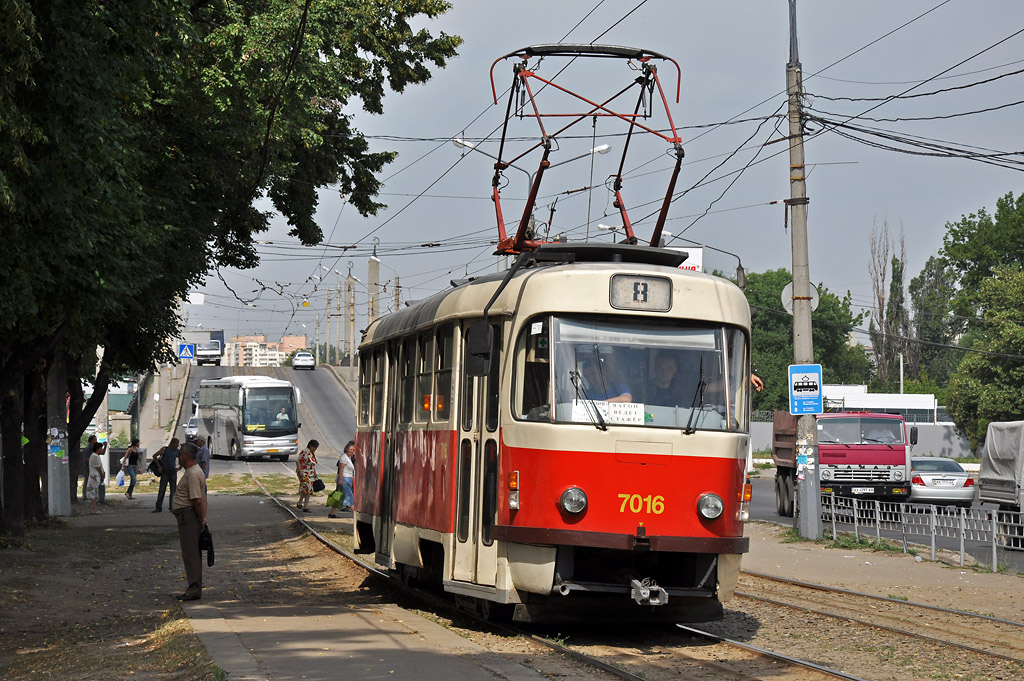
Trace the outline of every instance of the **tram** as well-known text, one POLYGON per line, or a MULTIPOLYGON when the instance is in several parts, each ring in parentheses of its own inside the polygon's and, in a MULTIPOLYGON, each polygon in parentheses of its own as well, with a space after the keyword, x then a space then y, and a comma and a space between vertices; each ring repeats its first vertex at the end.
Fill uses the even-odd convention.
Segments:
MULTIPOLYGON (((742 290, 726 279, 680 268, 686 254, 657 246, 670 194, 649 246, 638 245, 623 207, 627 243, 546 243, 530 236, 528 204, 518 233, 505 236, 496 189, 500 252, 517 256, 509 270, 466 281, 370 323, 359 346, 354 524, 354 547, 406 578, 433 582, 482 615, 502 613, 524 622, 625 619, 699 622, 717 619, 733 592, 748 539, 743 536, 750 490, 746 480, 750 404, 749 308, 742 290)), ((651 54, 629 48, 594 46, 534 46, 516 55, 596 53, 639 61, 648 79, 640 88, 661 88, 647 62, 651 54)), ((530 198, 535 197, 550 148, 546 147, 530 198)), ((682 152, 674 128, 667 140, 682 152)), ((516 78, 533 75, 521 65, 516 78)), ((623 205, 616 180, 616 206, 623 205)))

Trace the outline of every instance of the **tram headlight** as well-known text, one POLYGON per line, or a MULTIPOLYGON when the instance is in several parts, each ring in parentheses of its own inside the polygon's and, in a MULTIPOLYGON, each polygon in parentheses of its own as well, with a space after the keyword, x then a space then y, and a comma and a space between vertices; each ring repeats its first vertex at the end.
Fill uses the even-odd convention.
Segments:
POLYGON ((584 491, 577 487, 570 487, 563 492, 560 498, 560 504, 563 510, 570 514, 577 515, 586 510, 587 506, 587 497, 584 491))
POLYGON ((705 493, 698 499, 698 510, 703 517, 710 520, 714 520, 721 516, 724 510, 724 503, 719 495, 712 493, 705 493))

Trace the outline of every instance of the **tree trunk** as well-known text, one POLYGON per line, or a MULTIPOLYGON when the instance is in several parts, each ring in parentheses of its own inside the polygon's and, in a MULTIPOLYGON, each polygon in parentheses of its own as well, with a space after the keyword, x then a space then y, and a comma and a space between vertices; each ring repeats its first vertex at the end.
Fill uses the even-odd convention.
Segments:
POLYGON ((0 396, 0 434, 3 446, 3 514, 0 520, 0 530, 19 537, 24 537, 23 474, 24 469, 22 461, 21 427, 23 419, 23 381, 17 381, 0 396))
POLYGON ((47 480, 48 472, 46 464, 47 458, 46 434, 47 426, 45 402, 46 393, 45 389, 46 373, 44 368, 49 362, 37 364, 36 369, 26 375, 24 401, 24 422, 25 436, 28 440, 24 450, 24 505, 26 518, 42 520, 47 516, 47 480))

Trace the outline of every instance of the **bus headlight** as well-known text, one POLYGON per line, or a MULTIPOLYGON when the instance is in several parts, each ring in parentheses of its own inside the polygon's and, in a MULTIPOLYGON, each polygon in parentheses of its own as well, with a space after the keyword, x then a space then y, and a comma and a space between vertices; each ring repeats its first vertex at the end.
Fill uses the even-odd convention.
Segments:
POLYGON ((722 499, 717 494, 711 493, 705 493, 699 498, 698 505, 698 509, 701 515, 707 519, 712 520, 716 519, 721 516, 724 510, 724 504, 722 499))
POLYGON ((566 512, 575 515, 582 513, 587 508, 587 497, 584 491, 577 487, 570 487, 563 492, 560 498, 560 505, 566 512))

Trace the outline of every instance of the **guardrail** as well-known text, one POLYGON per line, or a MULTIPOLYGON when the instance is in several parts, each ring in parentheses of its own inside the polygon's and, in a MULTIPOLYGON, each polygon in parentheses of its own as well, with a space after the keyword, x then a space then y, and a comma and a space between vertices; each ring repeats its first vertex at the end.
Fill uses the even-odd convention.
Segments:
POLYGON ((978 508, 962 508, 910 503, 885 502, 823 494, 821 498, 822 521, 832 529, 832 536, 836 538, 838 531, 852 531, 858 542, 862 535, 874 534, 876 541, 881 541, 883 532, 899 534, 902 540, 904 552, 908 552, 908 540, 913 537, 923 537, 929 539, 932 561, 936 558, 937 538, 959 539, 959 565, 963 567, 970 548, 981 553, 990 553, 990 561, 986 564, 985 556, 969 554, 980 563, 990 565, 992 572, 999 572, 999 551, 1004 550, 1024 550, 1024 521, 1020 512, 978 508))

